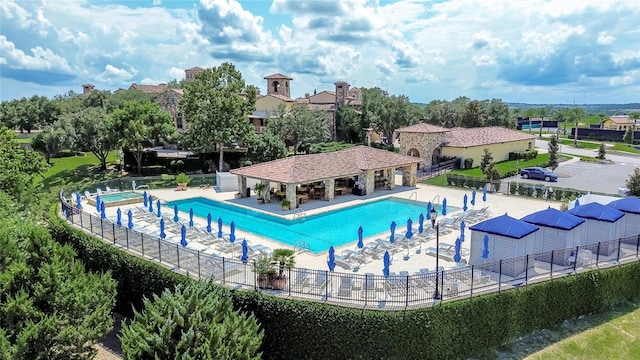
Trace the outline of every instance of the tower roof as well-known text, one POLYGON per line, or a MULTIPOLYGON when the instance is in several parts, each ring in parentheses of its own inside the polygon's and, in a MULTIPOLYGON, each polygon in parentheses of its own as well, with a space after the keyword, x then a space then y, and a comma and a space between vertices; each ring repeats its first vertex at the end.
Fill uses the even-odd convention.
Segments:
POLYGON ((284 75, 280 73, 275 73, 277 74, 274 74, 264 77, 264 79, 282 79, 293 80, 291 77, 284 75))

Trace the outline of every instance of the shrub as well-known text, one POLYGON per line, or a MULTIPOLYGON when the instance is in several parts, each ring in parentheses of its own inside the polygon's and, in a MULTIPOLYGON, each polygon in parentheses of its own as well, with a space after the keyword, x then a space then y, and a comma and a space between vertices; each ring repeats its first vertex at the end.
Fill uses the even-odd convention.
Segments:
POLYGON ((514 182, 510 182, 509 185, 509 191, 511 195, 515 194, 518 188, 518 183, 514 182))
POLYGON ((473 166, 474 159, 472 158, 466 158, 464 161, 465 170, 466 169, 471 169, 473 166))

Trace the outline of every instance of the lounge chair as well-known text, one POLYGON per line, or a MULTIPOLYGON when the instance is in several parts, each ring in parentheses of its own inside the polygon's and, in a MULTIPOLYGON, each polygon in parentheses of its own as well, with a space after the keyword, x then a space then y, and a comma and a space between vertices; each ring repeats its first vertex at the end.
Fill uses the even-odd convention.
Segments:
POLYGON ((304 268, 296 268, 295 272, 295 276, 293 281, 291 285, 301 289, 303 289, 308 285, 309 285, 309 273, 308 269, 304 268))
POLYGON ((96 191, 97 195, 102 196, 103 194, 101 189, 99 188, 97 188, 96 191))
POLYGON ((352 261, 347 259, 342 256, 338 255, 335 255, 335 259, 334 260, 336 265, 340 266, 341 267, 346 270, 350 270, 352 267, 356 267, 352 262, 352 261))
POLYGON ((106 192, 109 193, 113 193, 119 191, 116 187, 116 189, 112 189, 108 186, 106 186, 106 192))
POLYGON ((353 294, 353 279, 352 275, 343 275, 340 279, 340 287, 339 287, 337 296, 340 297, 347 298, 351 298, 353 294))
POLYGON ((85 198, 87 198, 87 199, 91 197, 92 197, 92 195, 89 191, 85 191, 85 198))
POLYGON ((313 281, 311 282, 310 287, 312 292, 316 293, 320 293, 326 291, 326 287, 328 282, 327 275, 327 273, 323 271, 319 271, 321 272, 317 272, 315 277, 313 281))

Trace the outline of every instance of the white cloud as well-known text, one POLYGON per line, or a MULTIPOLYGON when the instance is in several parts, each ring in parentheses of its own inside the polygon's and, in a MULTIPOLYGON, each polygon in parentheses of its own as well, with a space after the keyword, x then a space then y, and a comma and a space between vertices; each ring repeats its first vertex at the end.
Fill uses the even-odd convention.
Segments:
POLYGON ((612 44, 615 39, 614 37, 610 35, 605 31, 599 33, 597 39, 597 43, 601 45, 608 45, 612 44))
POLYGON ((30 49, 32 55, 27 54, 21 50, 16 48, 14 43, 8 40, 4 35, 0 35, 0 48, 2 55, 3 63, 15 68, 29 70, 49 70, 66 73, 71 72, 71 69, 66 59, 56 54, 51 49, 44 49, 39 46, 30 49))
POLYGON ((130 67, 128 69, 118 68, 110 64, 107 64, 99 78, 102 81, 111 84, 120 84, 124 81, 127 81, 133 78, 138 72, 134 68, 130 67))
POLYGON ((3 18, 14 20, 17 25, 21 28, 29 28, 35 24, 35 20, 33 20, 32 15, 25 9, 19 5, 15 1, 9 0, 3 0, 0 4, 0 12, 3 18))

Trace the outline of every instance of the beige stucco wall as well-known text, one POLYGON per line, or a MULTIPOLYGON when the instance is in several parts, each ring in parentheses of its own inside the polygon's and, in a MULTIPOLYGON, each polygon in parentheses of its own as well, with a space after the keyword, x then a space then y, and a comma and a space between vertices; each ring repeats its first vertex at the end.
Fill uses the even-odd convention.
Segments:
POLYGON ((309 102, 313 104, 314 103, 335 103, 336 98, 335 94, 333 94, 325 92, 322 92, 315 95, 310 96, 309 98, 309 102))
POLYGON ((272 96, 265 96, 256 100, 256 111, 266 111, 273 112, 277 109, 280 104, 285 104, 287 103, 283 100, 272 96))
POLYGON ((409 152, 412 148, 418 151, 421 160, 420 167, 428 167, 432 165, 432 157, 434 150, 444 142, 446 138, 446 132, 438 133, 422 133, 400 132, 399 143, 400 141, 400 153, 404 155, 410 155, 409 152))
POLYGON ((442 155, 447 156, 451 156, 464 157, 465 159, 472 158, 474 159, 473 163, 473 167, 479 166, 486 147, 492 154, 494 162, 508 160, 508 156, 509 152, 522 152, 534 149, 534 143, 535 139, 528 140, 522 140, 495 144, 478 146, 465 148, 449 147, 442 147, 442 155))

